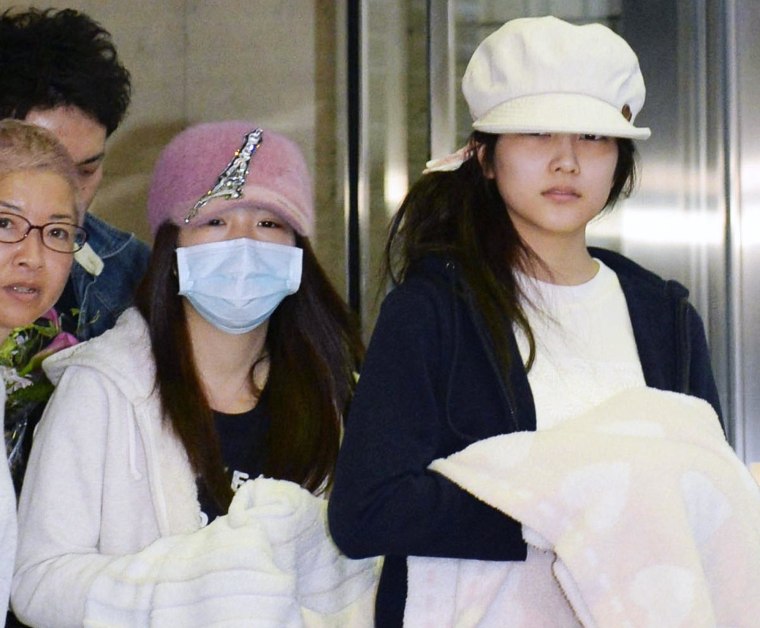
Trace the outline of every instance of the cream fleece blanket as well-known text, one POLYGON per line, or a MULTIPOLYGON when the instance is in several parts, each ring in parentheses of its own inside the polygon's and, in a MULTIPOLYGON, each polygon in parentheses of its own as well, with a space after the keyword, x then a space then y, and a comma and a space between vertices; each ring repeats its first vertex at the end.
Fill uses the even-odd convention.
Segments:
POLYGON ((229 513, 194 533, 161 538, 139 553, 116 560, 94 581, 86 606, 84 626, 146 626, 182 628, 213 626, 330 627, 371 627, 378 567, 376 560, 352 561, 340 555, 327 534, 325 500, 315 497, 294 483, 260 478, 248 482, 238 490, 229 509, 229 513))
POLYGON ((529 550, 527 562, 504 563, 411 557, 409 561, 409 589, 405 618, 406 626, 489 626, 684 627, 760 627, 760 489, 726 441, 710 405, 692 397, 645 388, 624 391, 589 412, 544 431, 504 435, 482 441, 430 466, 479 498, 521 522, 529 550))

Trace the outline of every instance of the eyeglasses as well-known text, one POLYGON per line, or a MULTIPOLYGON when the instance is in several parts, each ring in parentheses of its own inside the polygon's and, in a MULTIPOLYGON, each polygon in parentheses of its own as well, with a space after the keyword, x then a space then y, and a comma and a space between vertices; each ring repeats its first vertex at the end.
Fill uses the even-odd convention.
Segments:
POLYGON ((76 225, 64 222, 52 222, 41 225, 34 225, 22 216, 15 214, 0 212, 0 243, 16 243, 22 241, 35 229, 40 230, 41 240, 45 247, 56 252, 72 254, 82 249, 88 237, 87 231, 83 228, 76 225))

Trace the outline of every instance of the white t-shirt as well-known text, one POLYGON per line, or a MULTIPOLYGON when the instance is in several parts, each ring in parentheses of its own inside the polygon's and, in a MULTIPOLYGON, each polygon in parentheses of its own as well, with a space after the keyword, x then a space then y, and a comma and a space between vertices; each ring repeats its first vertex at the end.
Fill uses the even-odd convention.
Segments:
MULTIPOLYGON (((528 376, 536 406, 537 429, 545 429, 588 410, 622 390, 645 385, 627 305, 616 274, 599 260, 595 260, 599 266, 597 274, 589 281, 580 285, 569 286, 552 284, 521 276, 521 286, 531 303, 525 309, 536 343, 536 356, 528 376)), ((523 333, 518 328, 516 335, 522 357, 526 361, 528 354, 528 343, 523 333)))

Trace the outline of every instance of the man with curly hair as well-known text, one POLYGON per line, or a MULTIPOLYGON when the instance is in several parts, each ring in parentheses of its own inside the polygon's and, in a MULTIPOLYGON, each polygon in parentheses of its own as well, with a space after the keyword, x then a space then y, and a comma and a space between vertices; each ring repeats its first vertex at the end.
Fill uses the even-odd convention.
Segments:
MULTIPOLYGON (((0 14, 0 118, 10 117, 25 120, 44 127, 53 132, 69 152, 77 165, 80 197, 86 208, 90 205, 102 179, 107 138, 115 131, 125 116, 131 97, 130 75, 120 60, 109 32, 87 15, 71 9, 60 10, 32 8, 24 11, 8 10, 0 14)), ((68 284, 56 307, 72 327, 67 329, 83 340, 96 336, 113 326, 118 315, 131 304, 134 289, 144 273, 149 253, 148 247, 132 234, 120 231, 88 212, 84 225, 89 235, 87 246, 77 253, 68 284)))

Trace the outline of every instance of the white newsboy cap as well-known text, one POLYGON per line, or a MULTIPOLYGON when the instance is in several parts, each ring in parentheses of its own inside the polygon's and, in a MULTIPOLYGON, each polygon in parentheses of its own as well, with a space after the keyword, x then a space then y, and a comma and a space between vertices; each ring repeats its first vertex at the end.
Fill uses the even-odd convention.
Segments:
POLYGON ((522 18, 509 21, 485 39, 474 52, 463 77, 462 89, 473 119, 473 129, 491 133, 585 133, 645 140, 651 135, 649 128, 635 127, 633 123, 645 101, 645 86, 636 55, 623 38, 601 24, 574 25, 551 16, 536 18, 522 18))

